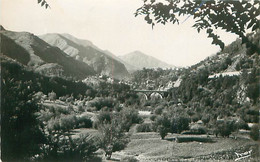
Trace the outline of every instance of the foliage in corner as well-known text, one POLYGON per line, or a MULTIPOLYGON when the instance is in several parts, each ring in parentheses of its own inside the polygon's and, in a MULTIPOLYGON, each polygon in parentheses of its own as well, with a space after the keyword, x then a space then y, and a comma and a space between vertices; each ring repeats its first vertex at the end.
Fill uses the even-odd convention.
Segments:
POLYGON ((136 10, 135 16, 141 15, 145 15, 145 21, 153 26, 156 24, 160 23, 165 25, 167 23, 180 24, 180 16, 188 16, 182 23, 186 21, 190 17, 196 20, 193 26, 199 33, 203 28, 207 33, 208 37, 213 39, 212 44, 219 45, 223 51, 225 46, 223 42, 220 38, 214 31, 216 29, 221 29, 226 32, 235 34, 239 36, 242 40, 242 44, 246 44, 247 48, 249 48, 252 54, 256 53, 260 54, 260 49, 258 45, 249 40, 246 36, 246 32, 253 32, 257 31, 260 27, 260 22, 259 18, 260 14, 260 1, 256 1, 250 2, 244 0, 240 1, 231 1, 215 0, 217 1, 205 0, 194 1, 186 0, 166 0, 162 1, 150 0, 144 0, 144 5, 136 10))
POLYGON ((50 5, 46 2, 48 1, 42 0, 37 0, 38 2, 38 4, 42 5, 40 6, 47 8, 45 9, 50 8, 50 5))

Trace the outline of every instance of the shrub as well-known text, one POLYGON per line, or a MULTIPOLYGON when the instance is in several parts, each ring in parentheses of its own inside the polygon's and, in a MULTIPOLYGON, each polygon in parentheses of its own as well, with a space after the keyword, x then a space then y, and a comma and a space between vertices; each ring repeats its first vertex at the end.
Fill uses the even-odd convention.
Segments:
POLYGON ((111 108, 115 105, 115 101, 111 98, 107 97, 108 98, 104 98, 96 97, 96 98, 88 102, 88 106, 92 107, 96 107, 97 112, 98 111, 102 109, 104 107, 111 108))
POLYGON ((77 119, 75 115, 61 115, 59 123, 60 123, 60 129, 65 132, 69 131, 74 128, 76 127, 77 123, 77 119))
POLYGON ((92 128, 93 124, 92 120, 87 116, 82 116, 77 119, 77 124, 78 128, 92 128))
POLYGON ((191 117, 191 118, 193 122, 197 122, 199 120, 199 116, 196 114, 191 117))
POLYGON ((91 138, 89 134, 83 134, 85 135, 79 134, 81 135, 77 138, 71 138, 71 136, 58 135, 60 136, 58 138, 51 135, 49 139, 48 137, 48 144, 43 146, 42 149, 42 153, 35 161, 64 161, 88 161, 93 157, 93 153, 98 150, 98 144, 95 139, 91 138))
POLYGON ((152 132, 152 125, 149 123, 143 123, 141 124, 136 127, 136 131, 139 132, 152 132))
POLYGON ((164 139, 168 132, 169 132, 167 128, 161 125, 158 127, 158 131, 161 137, 161 139, 164 139))
POLYGON ((155 123, 154 124, 154 128, 156 128, 157 132, 159 132, 160 135, 163 140, 165 136, 166 136, 170 129, 171 123, 168 117, 165 114, 157 118, 155 123))
POLYGON ((100 112, 100 114, 98 116, 98 121, 101 123, 105 122, 109 122, 110 124, 111 120, 111 113, 106 111, 102 111, 104 112, 100 112))
POLYGON ((181 116, 179 117, 173 117, 171 120, 171 125, 170 129, 171 127, 170 131, 173 133, 180 133, 185 130, 188 130, 189 128, 189 119, 187 117, 181 116))
POLYGON ((138 110, 131 108, 126 108, 121 111, 120 110, 119 116, 121 119, 122 127, 125 131, 129 131, 129 130, 133 123, 134 124, 138 124, 143 122, 143 120, 138 114, 138 110))
POLYGON ((155 121, 157 116, 156 115, 152 115, 150 118, 150 120, 155 121))
POLYGON ((236 124, 237 129, 244 129, 249 130, 249 126, 248 125, 244 120, 240 119, 238 121, 237 120, 235 124, 236 124))
POLYGON ((154 110, 155 115, 156 114, 157 115, 161 115, 163 111, 163 108, 160 106, 158 107, 154 110))
POLYGON ((107 158, 107 160, 110 160, 112 153, 112 152, 119 151, 125 148, 129 141, 129 139, 124 132, 124 131, 121 126, 121 122, 119 118, 113 118, 113 121, 112 119, 111 124, 105 124, 103 123, 99 125, 98 129, 100 133, 100 148, 104 150, 106 154, 105 155, 107 158))
POLYGON ((201 142, 212 142, 212 139, 207 137, 192 136, 181 136, 177 137, 177 142, 190 142, 194 141, 201 142))
POLYGON ((202 122, 206 124, 209 123, 210 119, 210 115, 204 115, 201 120, 204 121, 202 122))
POLYGON ((259 127, 260 129, 259 124, 254 124, 251 129, 250 133, 250 137, 254 140, 256 141, 259 140, 259 127))
POLYGON ((192 126, 191 127, 190 129, 192 133, 197 134, 206 134, 207 132, 206 128, 204 126, 197 124, 196 124, 192 126))
POLYGON ((224 121, 220 120, 222 121, 217 121, 216 125, 216 129, 215 127, 214 131, 217 137, 218 133, 219 134, 223 137, 229 137, 229 136, 231 133, 232 132, 236 130, 235 121, 226 120, 224 121))

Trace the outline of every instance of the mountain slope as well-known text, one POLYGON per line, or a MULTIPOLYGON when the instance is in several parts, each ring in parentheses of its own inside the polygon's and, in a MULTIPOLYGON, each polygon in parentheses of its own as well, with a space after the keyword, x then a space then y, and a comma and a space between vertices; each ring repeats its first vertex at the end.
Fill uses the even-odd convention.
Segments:
POLYGON ((78 39, 68 34, 46 34, 39 37, 41 38, 45 41, 53 46, 57 47, 63 51, 69 56, 74 58, 75 59, 83 62, 87 64, 93 68, 97 73, 108 75, 116 78, 120 78, 124 77, 128 75, 128 72, 124 65, 116 59, 115 59, 94 45, 90 41, 78 39))
POLYGON ((105 50, 104 53, 105 53, 113 58, 118 61, 124 64, 125 66, 129 73, 130 72, 131 73, 138 70, 138 68, 134 66, 129 64, 123 60, 116 56, 114 54, 107 50, 105 50))
MULTIPOLYGON (((5 30, 1 30, 0 34, 1 36, 1 53, 13 59, 14 59, 32 69, 38 69, 40 73, 44 73, 47 69, 48 72, 55 71, 56 75, 57 74, 68 76, 77 77, 78 79, 82 79, 90 75, 96 74, 92 68, 84 63, 67 56, 65 53, 58 48, 51 46, 36 36, 30 33, 26 32, 14 32, 5 30)), ((55 75, 54 73, 50 73, 50 75, 55 75)))
MULTIPOLYGON (((194 65, 187 69, 185 69, 182 75, 182 82, 179 89, 180 95, 187 104, 189 102, 194 103, 198 102, 201 105, 213 107, 218 107, 225 108, 234 107, 240 104, 250 103, 252 105, 256 105, 260 100, 259 90, 260 86, 259 82, 260 76, 260 69, 259 54, 255 53, 253 54, 249 52, 245 45, 242 45, 242 41, 238 39, 229 45, 224 48, 224 50, 212 56, 211 56, 195 65, 194 65)), ((255 42, 260 42, 260 29, 254 33, 247 35, 255 42)), ((260 47, 260 43, 255 43, 260 47)), ((222 114, 223 116, 226 114, 222 114)))
POLYGON ((139 51, 135 51, 128 54, 121 56, 119 56, 120 59, 134 67, 139 68, 137 69, 150 68, 173 68, 174 66, 168 64, 155 58, 151 56, 149 56, 139 51))

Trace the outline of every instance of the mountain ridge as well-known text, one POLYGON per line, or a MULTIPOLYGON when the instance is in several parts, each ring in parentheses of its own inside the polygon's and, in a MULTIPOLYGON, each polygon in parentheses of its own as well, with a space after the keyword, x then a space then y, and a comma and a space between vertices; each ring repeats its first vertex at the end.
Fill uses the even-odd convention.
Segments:
POLYGON ((121 59, 127 63, 139 69, 140 70, 144 68, 176 68, 176 66, 171 65, 160 60, 154 57, 143 53, 143 52, 137 50, 130 53, 124 55, 118 56, 121 59))
POLYGON ((77 60, 81 61, 87 64, 93 68, 96 72, 101 74, 106 75, 117 78, 123 78, 127 76, 128 72, 123 63, 122 63, 116 59, 106 53, 102 50, 100 49, 91 42, 87 40, 85 40, 79 39, 69 34, 48 33, 50 34, 42 35, 39 37, 42 39, 53 46, 57 47, 65 52, 68 56, 72 57, 77 60))
POLYGON ((51 46, 33 34, 28 32, 16 32, 5 30, 1 30, 0 34, 1 36, 1 52, 5 55, 11 58, 16 60, 29 68, 33 69, 33 70, 37 69, 41 69, 40 73, 44 73, 47 75, 54 75, 52 74, 46 74, 46 70, 49 72, 53 71, 60 74, 64 73, 65 76, 70 77, 76 77, 82 79, 90 75, 94 75, 95 73, 93 69, 88 65, 73 59, 69 57, 62 51, 59 48, 51 46), (44 65, 44 68, 38 68, 43 65, 44 65), (48 63, 51 66, 47 66, 48 63))

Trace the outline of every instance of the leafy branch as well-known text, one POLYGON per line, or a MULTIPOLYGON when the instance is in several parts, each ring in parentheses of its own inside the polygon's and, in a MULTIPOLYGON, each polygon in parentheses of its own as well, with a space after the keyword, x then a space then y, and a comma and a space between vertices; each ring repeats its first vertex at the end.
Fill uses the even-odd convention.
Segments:
POLYGON ((36 0, 39 2, 37 3, 41 5, 41 7, 45 7, 46 9, 51 7, 50 6, 47 2, 48 1, 42 0, 36 0))
POLYGON ((231 1, 215 0, 217 1, 207 0, 192 1, 190 0, 166 0, 162 1, 150 0, 144 0, 143 6, 137 9, 134 16, 144 15, 144 18, 147 23, 152 25, 152 27, 159 23, 165 25, 166 23, 179 24, 181 16, 189 16, 181 23, 184 23, 191 16, 195 21, 193 27, 199 32, 203 29, 207 31, 208 37, 213 39, 212 44, 219 45, 222 50, 223 50, 225 46, 223 42, 217 34, 214 34, 214 29, 221 29, 229 33, 233 33, 237 35, 242 39, 242 43, 245 43, 247 47, 251 48, 253 53, 258 52, 256 53, 260 54, 260 48, 246 37, 246 32, 257 32, 257 29, 260 29, 260 1, 256 1, 250 2, 244 0, 240 1, 235 0, 231 1))

